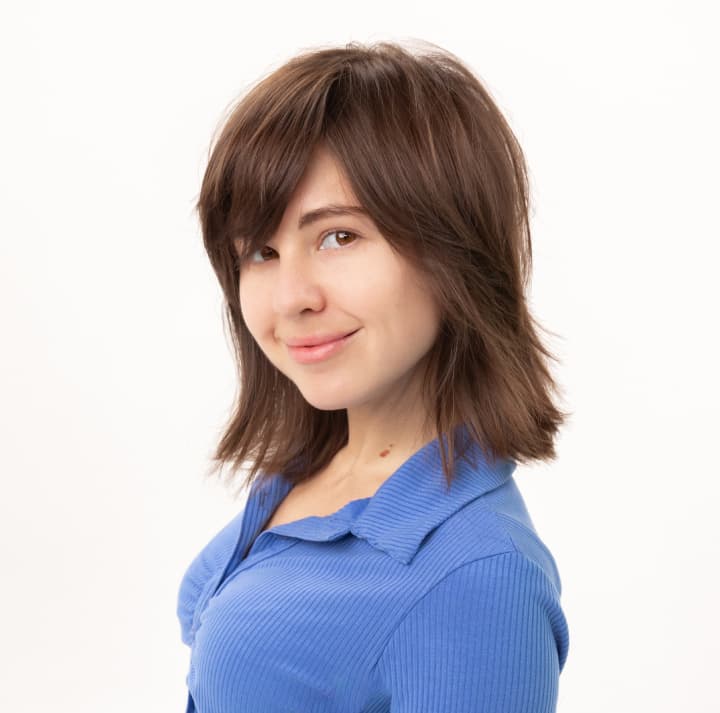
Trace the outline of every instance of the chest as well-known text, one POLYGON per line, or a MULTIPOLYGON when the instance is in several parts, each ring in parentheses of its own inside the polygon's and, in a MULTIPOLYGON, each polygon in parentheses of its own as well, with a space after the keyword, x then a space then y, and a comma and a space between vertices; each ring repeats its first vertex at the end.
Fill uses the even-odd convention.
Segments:
POLYGON ((407 569, 360 539, 349 536, 333 541, 298 541, 273 553, 273 543, 247 560, 208 603, 201 616, 192 652, 191 667, 187 682, 199 710, 229 711, 258 710, 274 713, 299 710, 333 713, 355 713, 366 708, 366 701, 382 694, 374 678, 374 665, 390 630, 407 604, 419 595, 407 569))

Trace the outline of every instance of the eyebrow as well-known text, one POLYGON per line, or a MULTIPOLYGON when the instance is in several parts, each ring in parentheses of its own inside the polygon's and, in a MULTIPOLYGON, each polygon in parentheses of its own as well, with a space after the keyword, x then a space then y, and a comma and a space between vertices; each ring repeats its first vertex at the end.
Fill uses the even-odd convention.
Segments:
POLYGON ((327 217, 345 215, 368 216, 368 212, 362 206, 334 204, 329 204, 324 206, 314 209, 303 214, 298 221, 298 228, 301 229, 311 224, 327 217))

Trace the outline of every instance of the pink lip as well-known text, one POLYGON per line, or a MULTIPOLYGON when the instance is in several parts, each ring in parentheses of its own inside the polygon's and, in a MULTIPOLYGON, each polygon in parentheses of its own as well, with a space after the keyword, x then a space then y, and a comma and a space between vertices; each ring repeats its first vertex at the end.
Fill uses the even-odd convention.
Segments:
POLYGON ((355 335, 359 330, 327 342, 313 346, 290 346, 288 343, 288 350, 290 354, 297 362, 305 364, 321 361, 340 351, 355 335))
POLYGON ((315 346, 335 341, 349 334, 348 332, 341 332, 343 333, 338 333, 322 335, 318 334, 309 335, 305 337, 286 339, 285 341, 288 346, 295 347, 304 347, 315 346))

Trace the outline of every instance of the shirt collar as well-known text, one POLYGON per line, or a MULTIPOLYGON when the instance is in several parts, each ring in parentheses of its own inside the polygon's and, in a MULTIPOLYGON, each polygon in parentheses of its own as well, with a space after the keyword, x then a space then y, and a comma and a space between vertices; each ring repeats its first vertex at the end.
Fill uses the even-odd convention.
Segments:
MULTIPOLYGON (((334 515, 323 518, 309 518, 279 526, 276 531, 282 534, 309 540, 322 541, 337 539, 350 532, 399 561, 408 564, 417 552, 426 536, 466 504, 503 484, 512 474, 517 465, 513 460, 499 459, 492 463, 478 444, 470 438, 465 454, 455 459, 455 476, 449 490, 443 472, 439 441, 435 438, 413 454, 381 485, 372 497, 350 502, 334 515)), ((275 473, 272 478, 265 481, 258 494, 261 517, 257 518, 258 529, 292 487, 292 483, 275 473)), ((468 432, 462 425, 456 441, 456 454, 460 452, 458 444, 468 432)))

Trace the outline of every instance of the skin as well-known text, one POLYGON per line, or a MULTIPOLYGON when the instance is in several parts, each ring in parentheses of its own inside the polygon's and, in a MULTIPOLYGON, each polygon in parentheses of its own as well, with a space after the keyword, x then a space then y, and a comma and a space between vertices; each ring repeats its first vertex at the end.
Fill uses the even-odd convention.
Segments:
POLYGON ((435 341, 440 324, 440 314, 420 276, 391 247, 368 216, 329 216, 298 229, 298 220, 305 212, 330 204, 359 205, 339 165, 325 148, 319 145, 286 209, 280 226, 270 242, 246 259, 240 269, 240 305, 249 331, 271 363, 294 382, 306 400, 318 410, 348 410, 349 443, 337 453, 329 467, 312 479, 331 489, 356 492, 371 483, 375 487, 391 474, 410 456, 435 437, 434 432, 422 431, 424 415, 419 397, 419 365, 435 341), (300 364, 291 355, 283 339, 317 334, 345 333, 360 330, 341 351, 315 364, 300 364))

